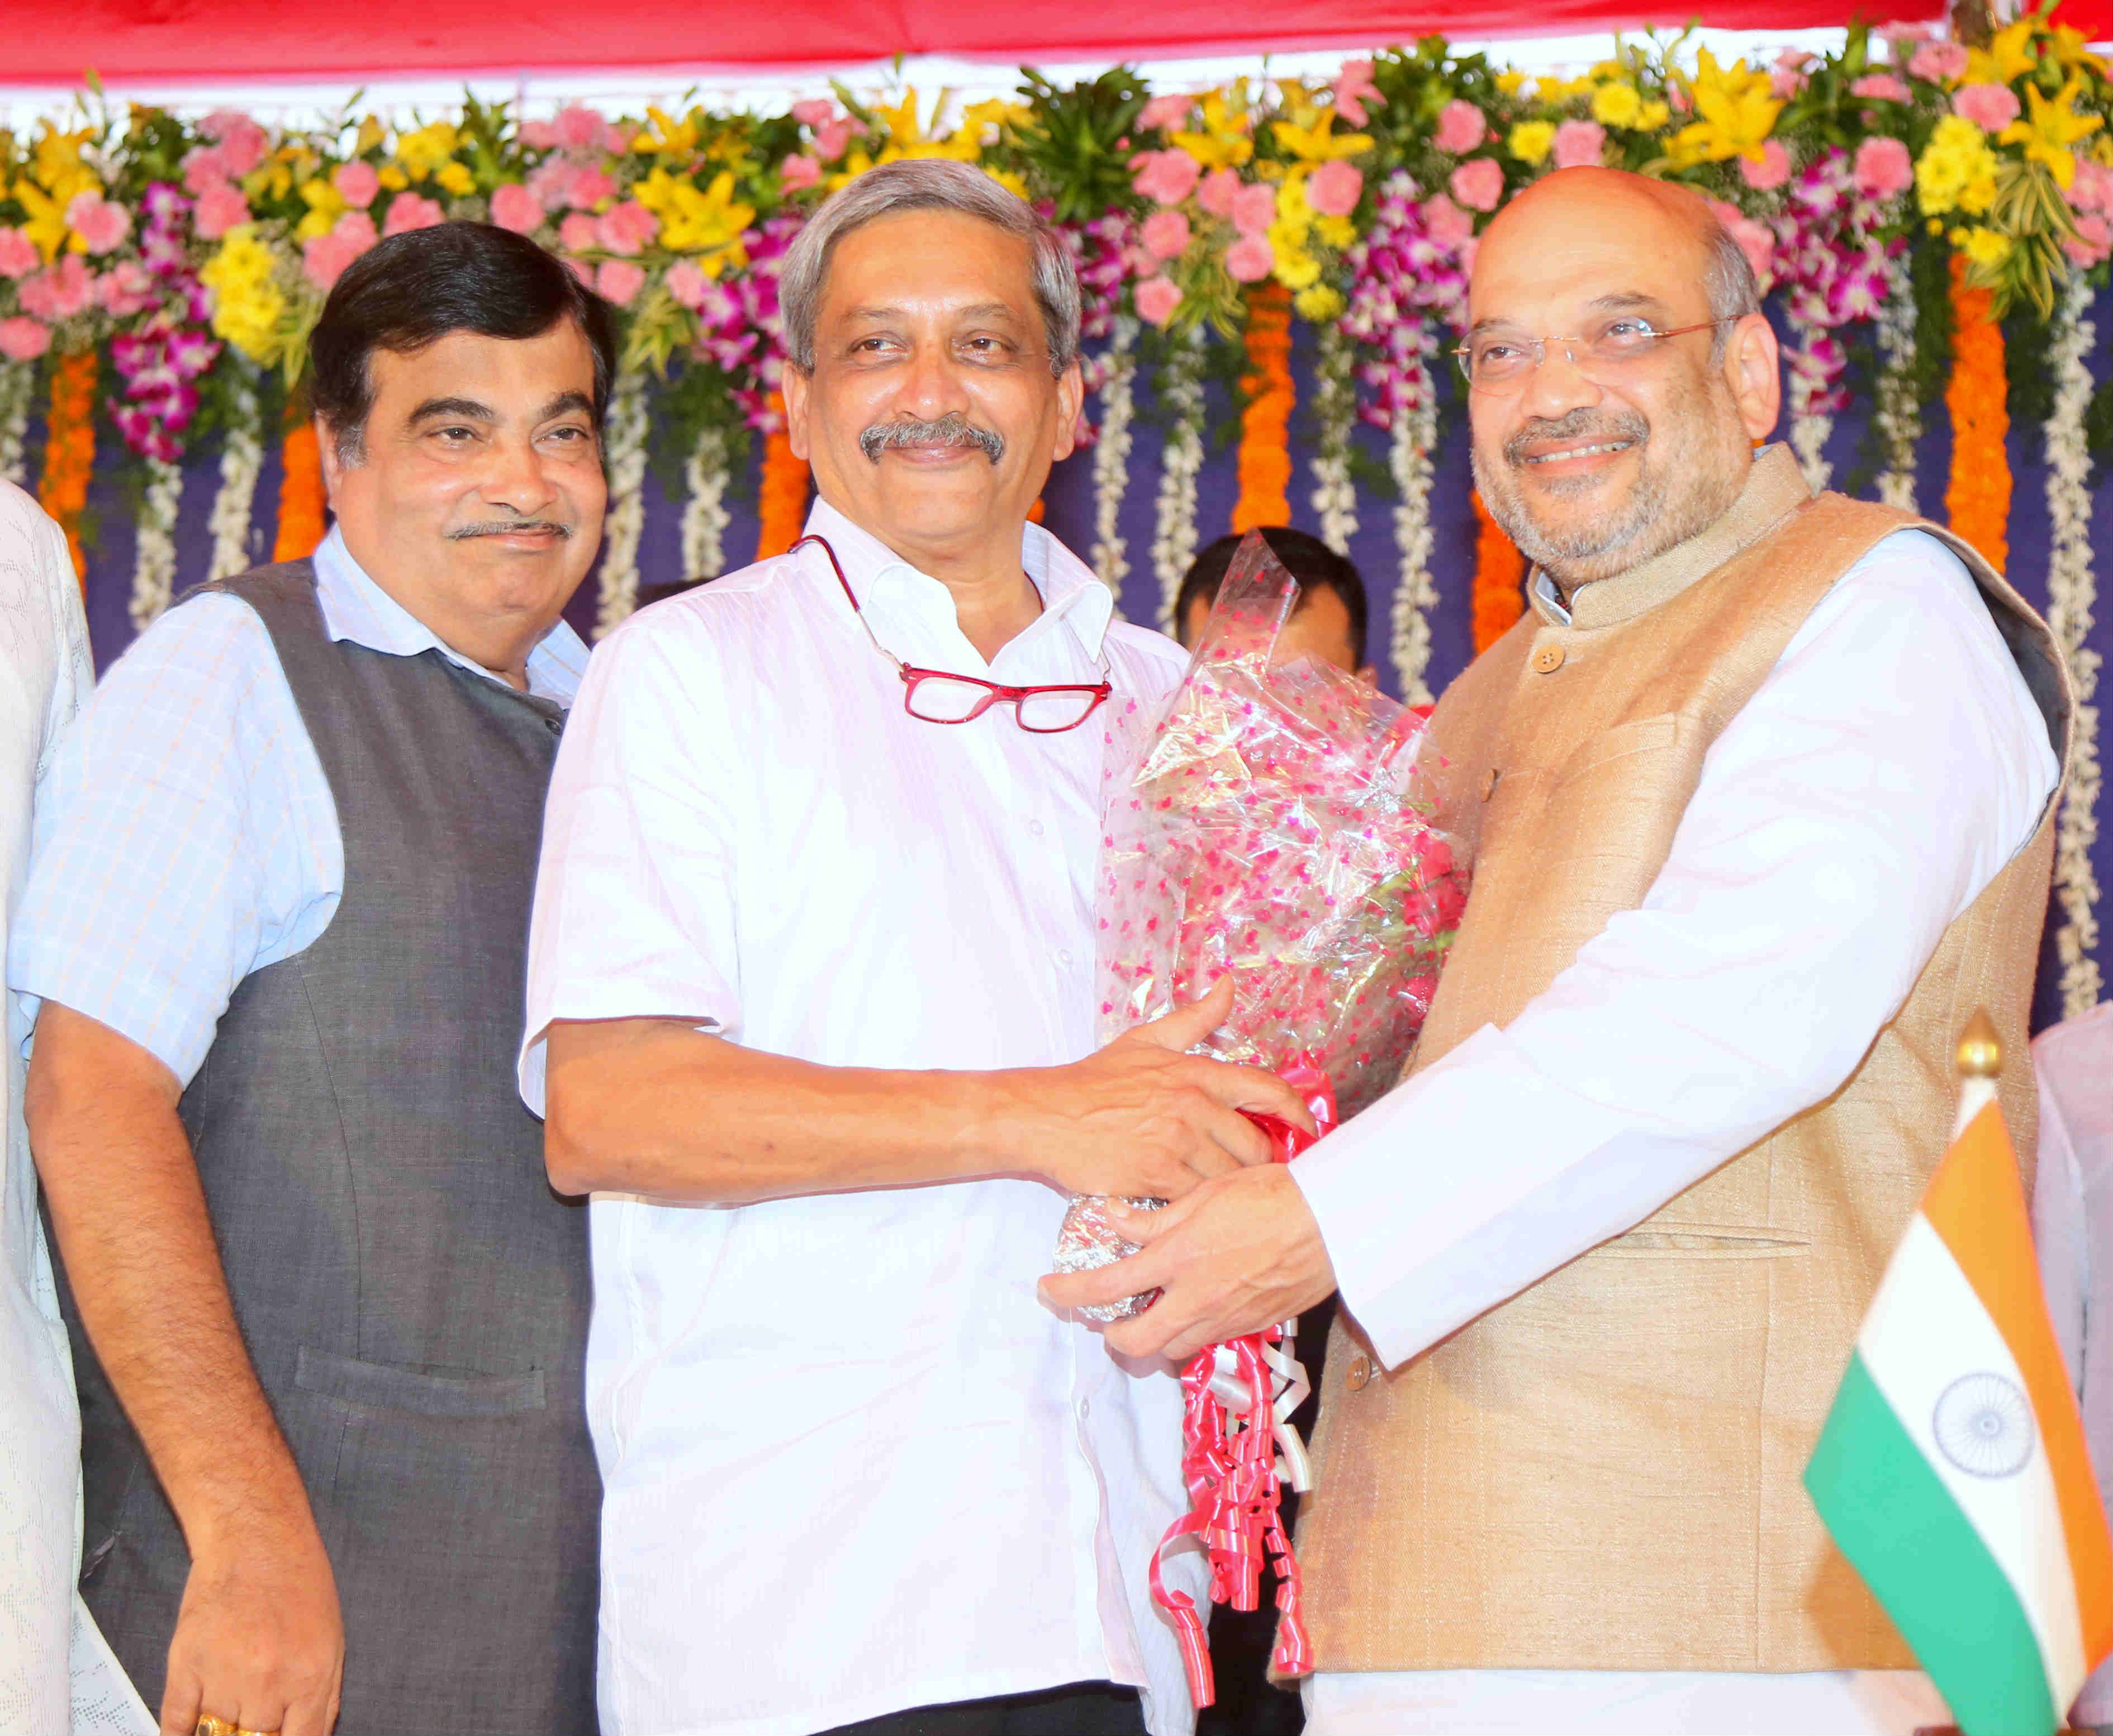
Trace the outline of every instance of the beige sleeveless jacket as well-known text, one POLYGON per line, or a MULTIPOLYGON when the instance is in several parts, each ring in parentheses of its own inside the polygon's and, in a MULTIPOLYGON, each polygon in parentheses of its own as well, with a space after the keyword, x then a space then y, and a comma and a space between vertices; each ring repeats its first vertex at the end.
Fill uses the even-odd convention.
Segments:
MULTIPOLYGON (((2003 1109, 2028 1161, 2036 1121, 2026 1030, 2052 855, 2051 804, 2033 838, 1946 933, 1904 1006, 1841 1090, 1693 1186, 1636 1229, 1588 1253, 1390 1374, 1348 1324, 1331 1341, 1316 1447, 1319 1477, 1297 1540, 1321 1671, 1476 1668, 1749 1671, 1912 1666, 1911 1656, 1845 1561, 1832 1551, 1799 1480, 1879 1276, 1946 1143, 1956 1099, 1956 1037, 1977 1005, 1989 1008, 2004 1040, 2003 1109)), ((1484 1025, 1509 1022, 1616 913, 1638 907, 1663 863, 1710 744, 1748 700, 1832 583, 1887 533, 1914 525, 1943 540, 1968 564, 2066 756, 2072 697, 2047 628, 1975 552, 1946 532, 1892 509, 1809 491, 1787 450, 1768 448, 1730 513, 1696 538, 1623 574, 1580 589, 1571 624, 1537 605, 1449 688, 1435 715, 1457 823, 1480 829, 1474 888, 1413 1066, 1427 1065, 1484 1025)))

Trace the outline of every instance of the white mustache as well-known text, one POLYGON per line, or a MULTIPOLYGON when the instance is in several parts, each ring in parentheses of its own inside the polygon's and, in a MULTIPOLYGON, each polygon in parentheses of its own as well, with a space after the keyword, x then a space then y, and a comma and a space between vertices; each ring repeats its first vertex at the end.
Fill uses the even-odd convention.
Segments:
POLYGON ((1004 438, 995 432, 971 424, 959 411, 929 421, 893 421, 869 427, 859 436, 860 449, 870 463, 877 464, 883 450, 907 447, 946 447, 973 448, 983 451, 993 467, 998 463, 1005 450, 1004 438))
POLYGON ((445 533, 449 540, 465 540, 489 536, 514 534, 529 532, 551 532, 568 539, 573 533, 572 527, 555 521, 539 519, 521 519, 518 520, 483 521, 457 528, 445 533))

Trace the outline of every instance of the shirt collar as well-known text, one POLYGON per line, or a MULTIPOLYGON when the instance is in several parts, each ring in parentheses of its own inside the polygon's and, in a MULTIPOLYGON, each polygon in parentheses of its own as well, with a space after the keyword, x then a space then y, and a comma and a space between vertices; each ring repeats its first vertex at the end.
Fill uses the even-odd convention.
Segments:
MULTIPOLYGON (((367 574, 346 547, 339 528, 334 525, 312 556, 317 581, 318 605, 326 633, 332 641, 346 641, 391 656, 412 656, 435 648, 458 665, 497 683, 499 676, 450 646, 367 574)), ((526 666, 532 695, 569 706, 577 692, 587 661, 587 649, 568 624, 560 619, 531 651, 526 666)))
MULTIPOLYGON (((967 647, 960 634, 951 592, 818 496, 805 531, 828 540, 867 615, 885 614, 892 625, 910 625, 961 641, 949 653, 967 647)), ((1028 633, 1052 631, 1058 622, 1065 624, 1089 658, 1098 660, 1113 614, 1113 594, 1075 555, 1043 528, 1030 522, 1022 525, 1022 569, 1043 596, 1043 613, 1028 633)), ((828 591, 841 599, 841 592, 832 582, 828 591)))

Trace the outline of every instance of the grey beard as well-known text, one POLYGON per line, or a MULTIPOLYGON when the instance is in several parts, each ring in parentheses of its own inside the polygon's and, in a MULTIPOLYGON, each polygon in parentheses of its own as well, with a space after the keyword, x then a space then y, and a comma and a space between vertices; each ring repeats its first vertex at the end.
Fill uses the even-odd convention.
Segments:
POLYGON ((997 432, 976 426, 958 412, 952 412, 931 421, 892 421, 869 427, 859 436, 860 449, 869 462, 877 465, 883 450, 906 447, 956 447, 980 450, 994 468, 1005 451, 1005 441, 997 432))
MULTIPOLYGON (((1651 436, 1649 423, 1634 410, 1610 414, 1582 406, 1557 419, 1539 422, 1515 436, 1504 446, 1503 471, 1494 476, 1478 450, 1471 455, 1476 483, 1493 517, 1529 560, 1559 578, 1634 541, 1663 512, 1666 500, 1663 479, 1645 468, 1633 496, 1618 515, 1565 532, 1545 531, 1526 508, 1513 483, 1514 473, 1524 468, 1529 441, 1549 439, 1627 439, 1642 450, 1651 436)), ((1587 480, 1575 485, 1581 490, 1592 485, 1587 480)))

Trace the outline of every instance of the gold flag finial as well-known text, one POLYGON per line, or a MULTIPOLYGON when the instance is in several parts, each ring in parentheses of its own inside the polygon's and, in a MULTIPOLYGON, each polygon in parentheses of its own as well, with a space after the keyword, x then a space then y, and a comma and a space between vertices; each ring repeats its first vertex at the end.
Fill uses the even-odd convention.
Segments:
POLYGON ((1999 1076, 2002 1061, 2001 1045, 1996 1027, 1984 1007, 1977 1010, 1960 1037, 1956 1054, 1957 1069, 1963 1077, 1992 1080, 1999 1076))

